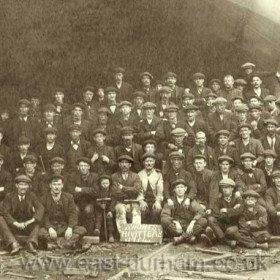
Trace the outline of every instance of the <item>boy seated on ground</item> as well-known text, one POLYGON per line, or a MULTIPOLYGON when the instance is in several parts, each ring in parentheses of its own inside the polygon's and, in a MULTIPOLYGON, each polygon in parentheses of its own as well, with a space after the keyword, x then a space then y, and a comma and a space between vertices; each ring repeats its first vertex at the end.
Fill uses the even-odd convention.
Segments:
POLYGON ((174 190, 174 194, 171 199, 173 200, 175 206, 171 207, 166 202, 161 214, 161 222, 162 226, 168 237, 174 237, 174 246, 185 242, 194 243, 199 235, 203 232, 207 225, 207 220, 203 217, 203 213, 199 211, 195 212, 191 205, 187 208, 184 202, 187 198, 185 194, 187 190, 187 186, 185 181, 181 179, 177 179, 171 184, 174 190))
POLYGON ((234 181, 230 178, 227 178, 220 180, 219 185, 221 190, 220 191, 222 195, 218 197, 213 205, 212 215, 208 217, 208 225, 209 225, 206 229, 206 237, 202 236, 207 240, 209 245, 212 245, 213 241, 217 238, 220 243, 226 244, 233 248, 236 246, 236 241, 231 239, 235 236, 232 234, 238 231, 238 220, 243 210, 243 202, 241 197, 236 197, 234 194, 234 190, 236 189, 236 185, 234 181))
POLYGON ((239 245, 244 246, 248 248, 258 248, 266 250, 268 249, 268 241, 270 240, 270 236, 267 230, 268 222, 266 209, 259 204, 258 200, 260 196, 256 191, 252 190, 247 191, 242 194, 244 201, 244 210, 239 220, 239 231, 234 234, 237 241, 239 245))

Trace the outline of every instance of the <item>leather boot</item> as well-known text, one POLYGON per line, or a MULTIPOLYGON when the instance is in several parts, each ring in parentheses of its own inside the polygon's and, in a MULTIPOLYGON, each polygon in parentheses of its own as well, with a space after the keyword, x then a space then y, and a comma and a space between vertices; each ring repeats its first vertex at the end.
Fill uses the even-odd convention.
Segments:
POLYGON ((268 250, 269 249, 267 241, 266 243, 260 243, 262 244, 258 243, 256 244, 256 248, 258 248, 264 250, 268 250))
POLYGON ((18 242, 15 242, 11 244, 11 248, 10 255, 14 255, 20 252, 21 248, 21 247, 18 242))

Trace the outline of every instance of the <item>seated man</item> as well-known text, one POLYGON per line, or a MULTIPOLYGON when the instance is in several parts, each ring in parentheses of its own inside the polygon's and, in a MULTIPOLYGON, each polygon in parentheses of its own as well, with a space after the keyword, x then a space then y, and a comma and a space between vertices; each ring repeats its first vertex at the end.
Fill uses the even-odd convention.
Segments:
MULTIPOLYGON (((19 252, 20 248, 16 239, 15 235, 27 235, 28 237, 27 243, 28 249, 32 254, 37 254, 35 246, 38 246, 38 235, 40 223, 43 218, 44 212, 44 208, 35 194, 29 191, 31 180, 28 176, 24 175, 20 175, 15 178, 16 190, 6 195, 5 199, 3 201, 3 214, 4 218, 12 233, 11 235, 3 234, 6 244, 12 247, 11 254, 15 254, 19 252)), ((1 233, 3 232, 3 228, 1 226, 1 233)))
POLYGON ((270 241, 270 236, 267 230, 268 223, 267 216, 267 212, 265 208, 258 204, 257 200, 260 197, 258 193, 253 190, 249 190, 243 193, 244 205, 244 210, 239 220, 239 231, 234 234, 236 241, 237 239, 238 244, 244 246, 248 248, 258 248, 266 250, 268 249, 268 245, 267 241, 270 241))
POLYGON ((119 232, 123 224, 127 224, 127 213, 131 214, 132 223, 141 224, 141 219, 140 208, 138 204, 133 202, 125 205, 125 200, 136 200, 140 192, 141 186, 141 182, 140 178, 138 174, 131 171, 130 170, 133 163, 133 159, 127 155, 122 155, 118 157, 119 166, 119 170, 111 176, 112 182, 112 198, 116 200, 116 204, 115 208, 116 214, 116 222, 119 232))
POLYGON ((207 225, 207 219, 203 218, 203 214, 194 210, 191 205, 189 208, 186 207, 184 201, 188 198, 186 197, 187 187, 185 181, 181 179, 177 179, 172 183, 172 187, 174 190, 174 196, 171 198, 173 202, 173 207, 170 207, 168 202, 165 204, 161 214, 161 222, 162 226, 168 237, 174 237, 174 246, 184 242, 188 242, 193 243, 199 235, 203 232, 207 225))
POLYGON ((213 230, 206 229, 206 234, 210 241, 212 241, 213 233, 214 231, 215 236, 220 242, 228 245, 233 248, 236 246, 236 241, 228 239, 233 237, 233 233, 238 232, 238 220, 243 211, 242 206, 242 198, 234 196, 234 190, 236 186, 235 182, 231 178, 222 179, 219 183, 221 190, 222 195, 216 198, 213 208, 212 215, 208 217, 208 221, 209 227, 213 230))
POLYGON ((159 224, 159 220, 160 214, 162 208, 163 194, 163 181, 162 174, 154 169, 155 165, 156 156, 151 153, 145 153, 142 157, 144 168, 138 174, 142 183, 141 189, 137 199, 140 204, 142 223, 159 224))
POLYGON ((13 190, 12 177, 10 173, 4 169, 3 170, 3 165, 5 161, 4 155, 0 154, 0 202, 4 199, 5 195, 13 190))
POLYGON ((74 199, 72 195, 63 191, 64 184, 63 177, 59 175, 52 175, 49 179, 49 183, 50 191, 43 196, 42 202, 45 207, 45 215, 42 228, 40 228, 39 234, 39 238, 44 246, 48 247, 48 249, 54 248, 60 246, 67 248, 73 248, 82 236, 86 234, 86 228, 79 226, 77 226, 78 222, 78 214, 74 199), (48 244, 51 240, 53 243, 52 245, 48 244))

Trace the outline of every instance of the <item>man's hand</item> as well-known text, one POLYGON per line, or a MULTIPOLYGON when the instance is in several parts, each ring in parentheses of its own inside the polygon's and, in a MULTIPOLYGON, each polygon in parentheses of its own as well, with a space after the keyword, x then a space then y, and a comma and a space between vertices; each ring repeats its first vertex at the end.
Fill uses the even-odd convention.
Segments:
POLYGON ((211 215, 212 211, 212 209, 207 209, 206 212, 207 215, 211 215))
POLYGON ((237 204, 232 208, 237 209, 239 209, 241 206, 241 204, 237 204))
POLYGON ((112 212, 110 210, 107 214, 108 219, 109 218, 112 218, 113 216, 112 212))
POLYGON ((143 200, 141 200, 140 203, 140 208, 141 212, 146 212, 148 208, 148 206, 147 202, 146 202, 143 200))
POLYGON ((257 160, 254 160, 253 162, 253 166, 254 168, 257 164, 258 163, 257 160))
POLYGON ((123 185, 118 183, 118 187, 121 191, 123 187, 123 185))
POLYGON ((75 192, 81 192, 82 190, 83 189, 77 186, 75 188, 75 192))
POLYGON ((186 198, 184 202, 184 206, 188 209, 190 205, 190 198, 186 198))
POLYGON ((235 192, 235 197, 237 198, 241 197, 241 193, 238 191, 235 192))
POLYGON ((162 209, 161 203, 159 201, 155 201, 155 203, 154 203, 152 208, 157 212, 160 212, 162 209))
POLYGON ((49 233, 50 237, 52 240, 57 239, 57 233, 51 226, 49 229, 49 233))
POLYGON ((110 160, 107 156, 103 155, 102 156, 102 161, 108 163, 109 163, 110 160))
POLYGON ((155 135, 156 133, 156 131, 151 131, 151 133, 150 131, 151 135, 155 135))
POLYGON ((173 150, 177 150, 177 146, 171 143, 169 143, 168 146, 169 149, 173 150))
POLYGON ((174 225, 175 223, 176 229, 176 233, 177 231, 180 235, 183 231, 182 228, 179 222, 177 221, 173 221, 174 225))
POLYGON ((168 199, 167 202, 169 207, 173 208, 174 207, 174 203, 172 199, 168 199))
POLYGON ((222 208, 221 210, 220 208, 220 213, 227 213, 227 208, 222 208))
POLYGON ((91 159, 92 164, 93 163, 99 158, 98 153, 94 153, 94 154, 91 159))
POLYGON ((196 221, 194 220, 192 220, 189 225, 186 231, 187 235, 189 236, 193 235, 193 229, 196 221))
POLYGON ((13 223, 13 225, 19 229, 24 230, 26 226, 24 223, 20 223, 16 221, 16 222, 13 223))
POLYGON ((72 236, 73 230, 72 232, 72 228, 68 227, 66 231, 65 232, 65 238, 66 240, 70 240, 72 236))
POLYGON ((246 223, 249 227, 251 225, 251 221, 247 221, 246 223))

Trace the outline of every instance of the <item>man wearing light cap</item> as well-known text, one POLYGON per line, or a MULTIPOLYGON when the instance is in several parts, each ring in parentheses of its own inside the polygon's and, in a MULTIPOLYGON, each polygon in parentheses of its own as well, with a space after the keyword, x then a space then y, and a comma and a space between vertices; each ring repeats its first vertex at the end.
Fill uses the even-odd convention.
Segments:
POLYGON ((165 74, 163 78, 164 81, 166 86, 168 86, 171 90, 171 101, 178 105, 180 104, 182 100, 182 96, 184 92, 184 90, 183 88, 176 85, 177 80, 177 76, 176 74, 172 72, 169 72, 165 74))
POLYGON ((235 88, 236 88, 242 92, 242 96, 243 95, 245 100, 248 101, 246 98, 246 88, 248 84, 244 79, 235 79, 234 84, 235 88))
POLYGON ((6 222, 13 234, 9 237, 3 234, 6 243, 8 247, 11 247, 11 254, 15 254, 19 252, 20 249, 15 235, 28 235, 27 243, 27 247, 29 252, 36 255, 36 248, 38 245, 38 237, 39 227, 44 215, 44 207, 34 193, 29 190, 31 184, 31 180, 28 176, 24 175, 20 175, 15 178, 16 190, 6 195, 5 199, 3 201, 3 209, 4 217, 6 222))
POLYGON ((272 118, 276 118, 279 114, 280 110, 277 108, 276 103, 277 98, 276 97, 272 95, 269 95, 267 96, 263 99, 265 106, 266 111, 269 113, 272 118))
POLYGON ((214 113, 216 111, 216 107, 214 105, 214 101, 217 99, 217 95, 214 93, 211 92, 207 94, 205 98, 205 105, 201 111, 203 116, 203 120, 204 119, 206 123, 208 118, 208 117, 210 113, 214 113))
POLYGON ((163 195, 163 181, 162 174, 155 170, 156 155, 151 153, 145 153, 142 157, 144 169, 139 172, 138 174, 142 183, 141 187, 140 192, 137 198, 140 204, 142 223, 146 224, 148 223, 155 224, 159 224, 160 220, 160 213, 162 209, 163 195))
POLYGON ((133 106, 131 102, 127 101, 121 101, 118 106, 120 111, 120 113, 118 117, 118 119, 116 119, 114 123, 118 126, 122 128, 122 127, 126 127, 130 126, 134 128, 138 127, 138 121, 136 116, 132 114, 131 113, 132 108, 133 106))

